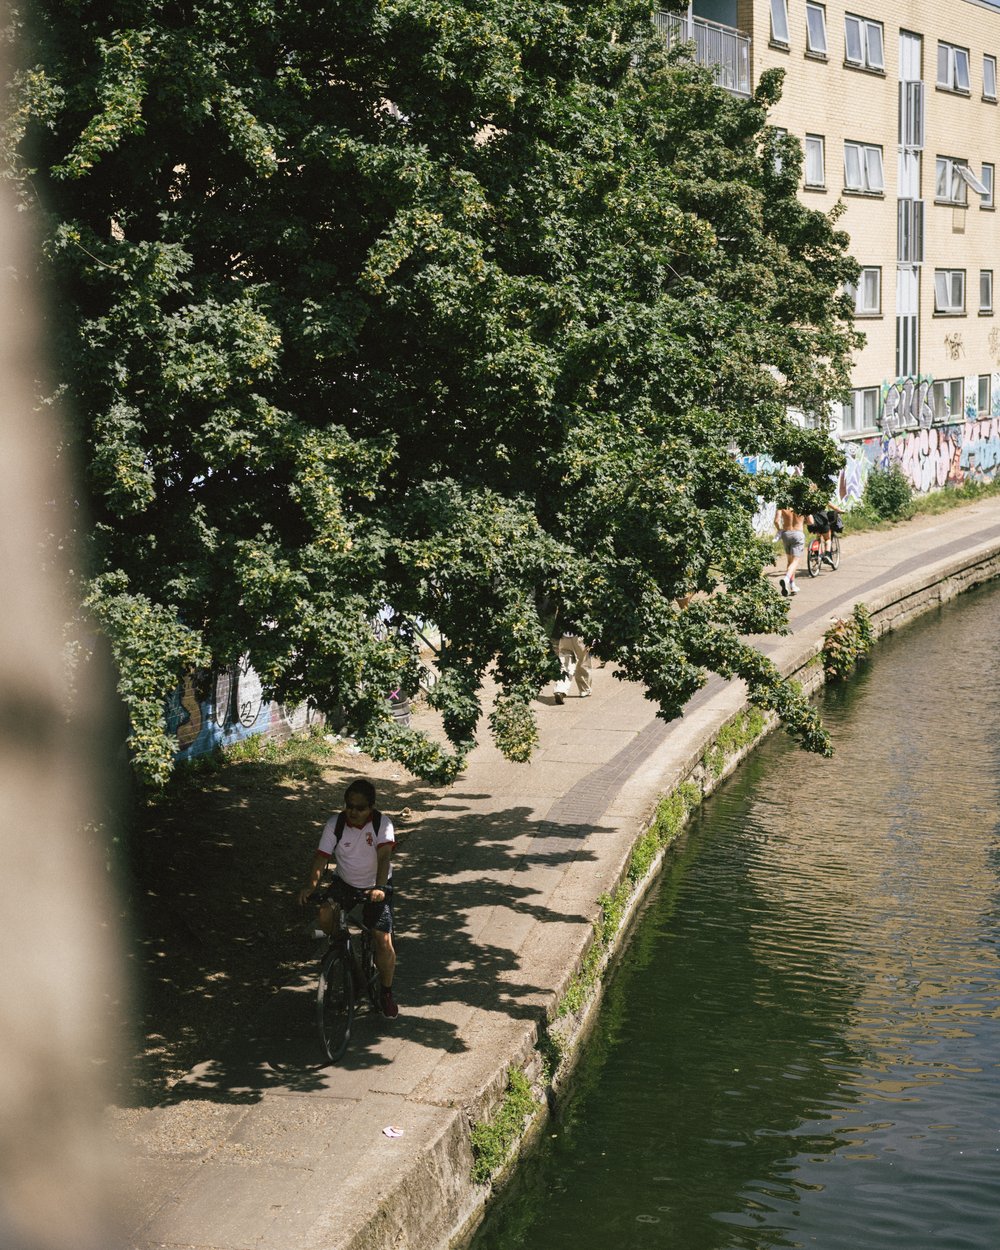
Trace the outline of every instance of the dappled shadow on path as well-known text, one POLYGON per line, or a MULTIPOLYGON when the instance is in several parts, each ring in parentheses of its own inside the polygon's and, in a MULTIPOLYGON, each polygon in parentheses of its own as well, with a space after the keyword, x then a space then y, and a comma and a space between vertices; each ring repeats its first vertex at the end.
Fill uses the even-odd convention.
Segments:
POLYGON ((396 984, 403 1011, 395 1022, 360 1018, 346 1059, 334 1070, 320 1063, 315 1007, 315 943, 306 936, 306 917, 293 902, 323 824, 340 803, 345 778, 354 774, 347 765, 307 784, 247 788, 244 778, 220 777, 219 784, 148 821, 134 878, 132 922, 135 935, 130 952, 146 1024, 131 1076, 118 1095, 124 1105, 149 1106, 193 1098, 239 1103, 256 1101, 269 1090, 334 1092, 335 1083, 391 1062, 395 1038, 441 1053, 465 1049, 457 1022, 480 1007, 514 1017, 542 1019, 548 994, 521 967, 518 950, 535 922, 589 925, 587 916, 554 912, 546 900, 569 865, 593 854, 582 847, 585 837, 599 831, 583 825, 561 826, 535 819, 526 806, 483 812, 487 796, 454 790, 442 793, 379 778, 379 804, 398 821, 400 840, 396 861, 400 961, 396 984))

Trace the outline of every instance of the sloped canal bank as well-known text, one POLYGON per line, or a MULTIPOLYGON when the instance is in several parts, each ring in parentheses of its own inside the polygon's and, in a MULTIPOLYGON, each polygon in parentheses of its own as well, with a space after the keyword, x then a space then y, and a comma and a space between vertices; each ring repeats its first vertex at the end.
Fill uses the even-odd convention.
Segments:
POLYGON ((1000 588, 992 585, 969 594, 881 642, 867 668, 848 686, 824 693, 823 712, 838 747, 832 762, 806 757, 777 736, 768 740, 704 806, 654 892, 612 980, 566 1102, 477 1235, 473 1250, 656 1247, 696 1250, 805 1246, 924 1250, 993 1250, 1000 1225, 1000 845, 1000 661, 996 646, 1000 588))

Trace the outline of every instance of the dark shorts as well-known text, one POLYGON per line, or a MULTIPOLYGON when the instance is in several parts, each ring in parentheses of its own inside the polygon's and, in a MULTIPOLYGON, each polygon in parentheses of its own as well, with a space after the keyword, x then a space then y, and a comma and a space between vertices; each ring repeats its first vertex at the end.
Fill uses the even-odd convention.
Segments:
MULTIPOLYGON (((334 875, 329 885, 318 892, 317 898, 320 903, 328 901, 335 903, 347 911, 352 909, 365 899, 366 891, 352 886, 339 877, 334 875)), ((364 924, 372 929, 388 933, 393 931, 392 920, 393 888, 391 883, 385 887, 386 893, 385 901, 373 903, 365 901, 362 913, 364 924)))

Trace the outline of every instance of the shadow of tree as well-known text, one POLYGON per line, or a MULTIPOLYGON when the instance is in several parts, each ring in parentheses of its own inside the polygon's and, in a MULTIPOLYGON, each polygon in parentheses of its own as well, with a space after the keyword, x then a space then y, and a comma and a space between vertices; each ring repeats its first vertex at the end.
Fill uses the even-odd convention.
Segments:
MULTIPOLYGON (((150 1106, 192 1098, 231 1102, 255 1102, 269 1089, 305 1091, 329 1088, 332 1073, 320 1060, 315 1018, 315 943, 306 934, 308 917, 293 903, 323 824, 341 802, 344 785, 356 774, 359 761, 337 759, 318 781, 267 780, 267 764, 227 766, 204 787, 146 813, 137 827, 129 912, 129 956, 140 1009, 140 1038, 117 1095, 123 1105, 150 1106)), ((397 984, 404 1011, 390 1027, 397 1036, 440 1052, 464 1049, 457 1026, 434 1007, 489 1007, 515 1017, 542 1019, 549 992, 520 976, 519 946, 532 921, 589 924, 589 917, 554 912, 544 900, 568 866, 587 853, 581 845, 594 828, 535 820, 526 806, 484 813, 480 805, 487 796, 453 790, 443 793, 368 768, 379 788, 379 805, 397 821, 399 845, 393 868, 397 883, 400 959, 397 984)), ((362 1019, 340 1071, 376 1067, 389 1061, 379 1048, 382 1021, 362 1019)))

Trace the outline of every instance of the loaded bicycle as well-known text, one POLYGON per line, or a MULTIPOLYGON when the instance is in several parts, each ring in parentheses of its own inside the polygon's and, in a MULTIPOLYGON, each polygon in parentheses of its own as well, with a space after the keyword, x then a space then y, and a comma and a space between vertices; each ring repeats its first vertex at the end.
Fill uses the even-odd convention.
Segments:
POLYGON ((823 539, 817 534, 813 534, 807 550, 807 567, 809 575, 814 578, 819 574, 824 563, 834 570, 839 567, 841 556, 840 539, 834 532, 831 536, 829 550, 824 550, 823 539))
POLYGON ((327 1059, 332 1063, 339 1062, 348 1046, 358 1006, 378 1011, 380 979, 375 963, 372 932, 362 919, 359 906, 355 909, 337 908, 338 925, 321 959, 317 989, 317 1019, 322 1046, 327 1059))
POLYGON ((807 567, 809 575, 814 578, 818 575, 825 563, 834 571, 839 567, 841 555, 839 533, 842 529, 841 510, 830 504, 826 509, 817 509, 813 511, 808 527, 811 537, 807 551, 807 567))

